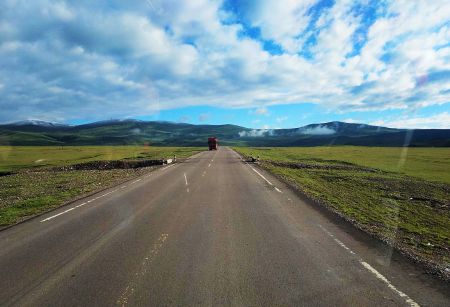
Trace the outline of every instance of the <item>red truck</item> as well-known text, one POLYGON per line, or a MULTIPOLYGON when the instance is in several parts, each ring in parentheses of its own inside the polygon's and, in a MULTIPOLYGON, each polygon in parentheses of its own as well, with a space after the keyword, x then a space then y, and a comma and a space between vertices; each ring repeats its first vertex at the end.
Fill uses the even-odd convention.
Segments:
POLYGON ((218 141, 216 137, 209 137, 208 140, 209 150, 217 150, 218 148, 218 141))

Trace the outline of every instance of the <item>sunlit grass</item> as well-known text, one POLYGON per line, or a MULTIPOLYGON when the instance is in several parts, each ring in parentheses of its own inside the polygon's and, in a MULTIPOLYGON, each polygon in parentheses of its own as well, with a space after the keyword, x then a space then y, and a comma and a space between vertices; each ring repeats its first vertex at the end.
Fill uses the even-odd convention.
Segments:
POLYGON ((280 161, 304 161, 308 159, 319 160, 317 159, 343 161, 391 172, 395 172, 434 181, 450 183, 450 148, 412 148, 390 147, 337 146, 330 146, 326 147, 289 147, 267 148, 241 148, 242 152, 249 154, 258 155, 265 159, 280 161))
POLYGON ((194 147, 162 147, 140 146, 39 146, 0 146, 0 172, 11 171, 15 171, 20 169, 31 168, 67 165, 91 161, 106 160, 137 159, 150 159, 171 158, 175 155, 179 158, 184 158, 190 156, 194 152, 204 150, 204 148, 194 147))

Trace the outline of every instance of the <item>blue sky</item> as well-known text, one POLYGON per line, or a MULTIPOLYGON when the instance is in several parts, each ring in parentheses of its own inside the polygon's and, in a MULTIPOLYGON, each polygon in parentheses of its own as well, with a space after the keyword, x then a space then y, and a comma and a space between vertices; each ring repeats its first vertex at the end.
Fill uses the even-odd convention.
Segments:
POLYGON ((427 1, 405 0, 390 1, 310 0, 298 1, 254 0, 246 1, 230 0, 218 1, 196 0, 62 1, 40 0, 33 1, 3 0, 0 6, 0 122, 36 119, 75 124, 114 118, 136 118, 146 120, 162 120, 200 124, 220 124, 229 123, 256 128, 285 128, 335 120, 411 128, 450 128, 450 5, 448 1, 427 1))

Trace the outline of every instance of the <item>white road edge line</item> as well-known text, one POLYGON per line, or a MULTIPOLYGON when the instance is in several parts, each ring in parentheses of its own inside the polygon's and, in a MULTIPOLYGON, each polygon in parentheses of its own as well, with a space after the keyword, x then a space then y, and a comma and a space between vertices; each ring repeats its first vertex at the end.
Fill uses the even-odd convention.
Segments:
POLYGON ((273 186, 273 184, 260 173, 255 169, 251 166, 249 165, 251 169, 255 172, 262 178, 270 185, 273 186))
POLYGON ((377 278, 384 282, 387 286, 401 297, 405 299, 406 303, 407 303, 412 307, 420 307, 420 305, 413 300, 406 294, 403 292, 399 290, 393 285, 391 284, 389 280, 380 273, 369 264, 361 260, 359 262, 369 271, 374 274, 377 278))
POLYGON ((172 164, 168 166, 162 168, 161 170, 165 170, 173 166, 175 164, 172 164))
POLYGON ((187 186, 188 185, 187 176, 186 178, 186 173, 184 173, 185 185, 187 186))
POLYGON ((356 253, 354 252, 349 248, 341 241, 338 239, 331 233, 327 230, 321 225, 318 226, 325 232, 339 245, 345 249, 349 252, 354 255, 356 255, 356 253))
POLYGON ((275 187, 274 187, 277 192, 282 193, 282 192, 279 188, 275 187))
MULTIPOLYGON (((41 223, 44 222, 48 221, 59 216, 71 211, 77 208, 81 207, 98 199, 106 196, 117 191, 117 189, 103 194, 87 201, 78 205, 75 206, 64 211, 44 219, 40 221, 41 223)), ((140 178, 130 183, 133 184, 143 180, 140 178)), ((171 165, 165 167, 160 170, 164 170, 174 165, 175 164, 171 164, 171 165)), ((127 185, 124 185, 119 188, 123 189, 127 187, 127 185)), ((186 175, 185 173, 186 184, 187 186, 187 182, 186 175)))
POLYGON ((52 219, 56 217, 66 213, 75 209, 77 207, 73 207, 57 214, 52 216, 40 221, 40 222, 44 222, 52 219))
MULTIPOLYGON (((403 292, 399 290, 392 284, 390 282, 385 276, 380 273, 374 268, 369 264, 361 259, 359 259, 359 263, 363 266, 377 278, 384 282, 387 286, 402 298, 405 299, 406 303, 410 305, 412 307, 420 307, 420 305, 413 300, 406 294, 403 292)), ((352 254, 356 255, 358 255, 354 252, 338 239, 331 233, 321 225, 317 225, 326 233, 337 243, 342 247, 352 254)))
POLYGON ((80 204, 74 207, 77 207, 75 208, 81 207, 87 204, 85 201, 84 203, 80 204))
MULTIPOLYGON (((116 189, 109 192, 103 194, 80 204, 70 208, 66 210, 54 215, 44 219, 40 221, 41 223, 44 222, 48 221, 59 216, 69 212, 77 208, 79 208, 100 198, 104 197, 117 191, 117 189, 116 189)), ((122 186, 125 187, 127 186, 122 186)))

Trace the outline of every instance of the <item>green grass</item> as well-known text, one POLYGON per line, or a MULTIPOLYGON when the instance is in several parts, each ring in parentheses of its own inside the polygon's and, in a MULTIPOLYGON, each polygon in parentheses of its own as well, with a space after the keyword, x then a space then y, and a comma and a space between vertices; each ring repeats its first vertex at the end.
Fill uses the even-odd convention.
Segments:
POLYGON ((140 146, 66 146, 62 147, 58 146, 0 146, 0 172, 16 171, 22 169, 59 166, 69 165, 84 162, 102 160, 141 159, 151 159, 170 158, 175 155, 179 158, 184 158, 205 149, 198 147, 162 147, 140 146))
POLYGON ((154 168, 127 169, 54 171, 50 167, 67 165, 90 161, 103 160, 138 159, 150 159, 169 158, 175 155, 179 158, 185 158, 203 150, 205 148, 185 147, 159 147, 125 146, 53 147, 10 147, 2 146, 0 150, 0 171, 7 172, 12 171, 17 173, 6 176, 0 176, 0 226, 10 225, 27 218, 57 207, 64 203, 82 195, 101 189, 134 177, 149 171, 154 168))
POLYGON ((26 218, 56 207, 78 196, 103 188, 105 188, 113 184, 141 174, 148 170, 139 169, 137 170, 108 170, 100 171, 92 170, 57 172, 51 171, 29 172, 23 172, 13 175, 0 177, 0 225, 3 226, 13 224, 26 218))
POLYGON ((248 155, 252 154, 256 156, 258 155, 265 159, 280 161, 287 161, 291 162, 312 160, 318 163, 321 159, 327 161, 334 160, 347 162, 391 172, 395 172, 428 180, 450 183, 450 148, 416 148, 382 147, 342 146, 331 146, 329 147, 290 147, 268 148, 239 148, 240 151, 248 155))
POLYGON ((260 155, 262 167, 295 184, 300 190, 351 220, 356 222, 361 228, 387 241, 401 249, 440 266, 441 268, 450 266, 450 188, 449 181, 450 165, 449 161, 450 149, 422 148, 409 148, 405 159, 401 160, 402 149, 394 148, 348 147, 315 147, 313 148, 234 148, 245 156, 260 155))

